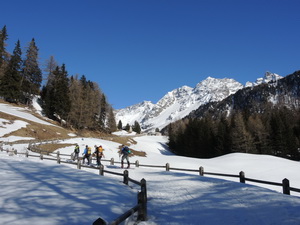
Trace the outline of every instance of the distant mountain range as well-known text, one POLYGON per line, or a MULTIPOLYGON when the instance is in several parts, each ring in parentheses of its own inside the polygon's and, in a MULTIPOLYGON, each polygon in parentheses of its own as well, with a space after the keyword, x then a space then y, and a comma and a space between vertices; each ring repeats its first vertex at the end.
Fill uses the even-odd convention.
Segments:
POLYGON ((115 111, 116 122, 121 121, 124 127, 126 124, 133 125, 136 120, 144 132, 155 130, 157 128, 160 130, 170 123, 183 118, 190 114, 190 113, 198 110, 200 106, 203 106, 209 103, 215 102, 219 102, 231 95, 242 89, 250 89, 259 85, 272 82, 273 83, 284 77, 277 74, 269 72, 266 72, 263 78, 259 78, 254 82, 248 82, 244 85, 233 79, 226 78, 220 79, 209 77, 199 83, 193 88, 187 86, 183 86, 179 88, 169 92, 155 104, 149 101, 145 101, 138 104, 121 109, 115 111))

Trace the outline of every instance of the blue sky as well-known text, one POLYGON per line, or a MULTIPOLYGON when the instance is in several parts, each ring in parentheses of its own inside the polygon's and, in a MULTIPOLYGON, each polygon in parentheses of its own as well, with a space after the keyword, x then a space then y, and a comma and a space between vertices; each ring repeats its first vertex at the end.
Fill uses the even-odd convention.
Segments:
POLYGON ((71 0, 54 0, 50 1, 32 0, 11 0, 1 2, 0 25, 1 29, 6 24, 9 37, 7 49, 11 52, 19 38, 25 56, 26 47, 32 38, 35 38, 39 51, 41 68, 52 54, 60 64, 65 63, 69 75, 85 75, 89 80, 97 82, 109 101, 115 109, 123 108, 147 100, 155 103, 168 92, 185 85, 193 87, 198 83, 209 76, 217 78, 233 78, 244 84, 248 81, 254 81, 268 71, 284 76, 300 69, 300 0, 153 0, 71 0))

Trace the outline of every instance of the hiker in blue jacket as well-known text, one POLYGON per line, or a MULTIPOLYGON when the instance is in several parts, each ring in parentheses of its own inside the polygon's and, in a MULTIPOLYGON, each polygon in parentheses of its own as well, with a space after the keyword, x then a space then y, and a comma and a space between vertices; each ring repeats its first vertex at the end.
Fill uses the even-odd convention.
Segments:
POLYGON ((82 155, 83 155, 83 165, 85 163, 85 159, 87 159, 88 163, 87 161, 87 164, 90 165, 90 160, 91 152, 91 148, 86 145, 86 149, 85 147, 84 151, 82 155))
POLYGON ((130 168, 130 164, 129 159, 128 157, 131 152, 129 148, 127 146, 123 145, 122 144, 122 148, 121 150, 120 157, 122 154, 121 163, 121 168, 125 167, 124 166, 124 160, 126 159, 128 165, 127 168, 130 168))

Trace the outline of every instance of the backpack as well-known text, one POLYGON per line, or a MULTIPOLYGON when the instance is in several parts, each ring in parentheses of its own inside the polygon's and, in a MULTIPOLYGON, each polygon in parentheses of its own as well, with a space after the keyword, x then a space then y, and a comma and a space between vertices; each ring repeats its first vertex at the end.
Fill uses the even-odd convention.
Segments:
POLYGON ((75 149, 75 153, 79 153, 79 146, 76 146, 75 149))
POLYGON ((129 154, 131 153, 130 149, 126 146, 125 148, 124 146, 124 150, 123 148, 124 153, 129 154))
POLYGON ((88 147, 87 152, 88 155, 92 154, 91 153, 91 149, 92 148, 88 147))

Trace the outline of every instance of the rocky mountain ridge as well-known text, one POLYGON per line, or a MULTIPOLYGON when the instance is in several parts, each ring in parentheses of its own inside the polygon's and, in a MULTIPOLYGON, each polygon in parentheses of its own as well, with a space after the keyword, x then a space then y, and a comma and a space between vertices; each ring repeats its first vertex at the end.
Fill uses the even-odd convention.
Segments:
POLYGON ((220 79, 209 77, 197 84, 194 88, 187 86, 183 86, 177 89, 170 91, 155 104, 149 101, 145 101, 135 105, 127 107, 123 109, 117 110, 115 112, 116 122, 121 121, 124 127, 126 124, 133 125, 136 120, 140 124, 142 131, 151 131, 157 129, 155 128, 161 129, 170 123, 185 117, 191 113, 191 112, 196 110, 201 106, 211 102, 218 102, 246 87, 252 87, 273 81, 283 78, 277 74, 266 72, 264 78, 259 78, 254 82, 247 82, 245 86, 233 79, 227 78, 220 79))

